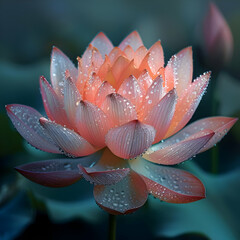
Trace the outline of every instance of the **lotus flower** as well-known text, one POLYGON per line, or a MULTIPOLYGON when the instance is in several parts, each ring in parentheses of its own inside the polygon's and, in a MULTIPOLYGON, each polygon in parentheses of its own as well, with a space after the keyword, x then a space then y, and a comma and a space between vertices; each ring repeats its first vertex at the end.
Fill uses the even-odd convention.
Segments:
POLYGON ((83 178, 94 184, 94 196, 97 203, 100 207, 112 214, 124 214, 132 212, 141 207, 146 201, 149 193, 161 200, 173 203, 185 203, 199 200, 205 197, 205 189, 200 180, 191 174, 183 170, 167 166, 180 163, 210 148, 218 142, 236 122, 235 118, 221 117, 206 118, 193 123, 182 129, 188 123, 196 109, 206 89, 210 76, 210 71, 192 81, 193 69, 191 47, 185 48, 170 59, 165 68, 162 45, 158 40, 149 50, 144 46, 139 35, 136 31, 126 37, 118 47, 114 47, 110 41, 103 33, 99 33, 91 42, 81 58, 78 57, 78 70, 65 54, 54 46, 51 59, 51 86, 44 77, 40 77, 41 92, 46 113, 48 118, 44 118, 40 113, 30 107, 16 104, 6 106, 7 112, 14 125, 21 135, 34 147, 43 151, 65 155, 73 158, 63 158, 32 163, 23 165, 16 168, 25 177, 35 182, 46 186, 57 187, 63 187, 71 184, 83 178), (99 150, 103 153, 99 160, 81 156, 90 155, 99 150))

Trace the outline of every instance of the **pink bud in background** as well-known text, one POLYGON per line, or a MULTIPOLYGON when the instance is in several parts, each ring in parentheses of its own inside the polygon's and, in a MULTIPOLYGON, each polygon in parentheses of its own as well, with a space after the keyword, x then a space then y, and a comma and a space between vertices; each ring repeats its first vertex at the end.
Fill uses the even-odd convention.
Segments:
POLYGON ((229 62, 232 56, 233 48, 233 39, 231 31, 226 21, 221 13, 214 3, 210 3, 208 13, 205 17, 203 25, 204 42, 204 46, 205 56, 207 59, 206 61, 212 68, 219 69, 229 62))

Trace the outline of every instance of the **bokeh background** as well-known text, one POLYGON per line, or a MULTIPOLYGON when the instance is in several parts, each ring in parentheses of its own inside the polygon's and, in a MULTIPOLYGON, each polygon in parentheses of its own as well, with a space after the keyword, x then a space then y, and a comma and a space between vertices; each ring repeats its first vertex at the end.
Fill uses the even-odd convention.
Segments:
MULTIPOLYGON (((6 115, 4 104, 17 103, 29 105, 43 112, 43 107, 39 90, 39 76, 43 75, 49 80, 51 46, 56 45, 76 63, 76 57, 81 55, 94 36, 101 31, 105 32, 116 46, 122 39, 133 30, 138 30, 147 48, 160 39, 163 45, 166 63, 173 54, 190 45, 193 47, 194 61, 194 78, 211 68, 205 63, 204 56, 202 25, 209 6, 209 0, 167 0, 131 0, 90 0, 86 1, 62 0, 36 1, 20 0, 0 0, 0 146, 0 240, 17 239, 107 239, 108 215, 96 205, 93 198, 91 185, 83 181, 62 189, 51 189, 32 183, 18 175, 13 167, 28 162, 54 158, 55 156, 36 150, 27 144, 15 130, 6 115)), ((203 181, 207 190, 207 198, 201 201, 184 205, 177 205, 164 203, 150 197, 147 205, 132 215, 118 217, 117 239, 208 239, 225 240, 240 239, 239 225, 240 217, 240 125, 238 122, 218 146, 219 153, 219 174, 211 174, 211 151, 201 154, 181 167, 188 169, 203 181)), ((213 86, 218 98, 218 115, 240 116, 240 0, 216 0, 215 3, 223 14, 231 29, 234 41, 234 52, 231 61, 212 78, 209 88, 213 86)), ((192 120, 211 116, 211 93, 207 91, 192 120)))

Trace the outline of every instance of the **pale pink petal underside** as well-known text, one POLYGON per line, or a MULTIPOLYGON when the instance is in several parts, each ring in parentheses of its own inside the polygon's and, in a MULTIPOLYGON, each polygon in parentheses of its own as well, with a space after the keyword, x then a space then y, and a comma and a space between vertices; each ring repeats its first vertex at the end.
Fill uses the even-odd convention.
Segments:
POLYGON ((146 55, 148 51, 145 46, 142 46, 138 48, 135 53, 134 59, 134 63, 137 69, 139 67, 142 61, 146 55))
POLYGON ((40 78, 40 87, 43 101, 45 110, 48 117, 53 121, 62 125, 69 125, 69 123, 64 107, 63 99, 58 96, 52 88, 46 79, 42 76, 40 78))
POLYGON ((148 64, 152 73, 155 74, 156 74, 158 70, 162 67, 164 67, 164 58, 162 46, 160 41, 157 41, 149 50, 150 53, 148 57, 148 64))
POLYGON ((132 60, 134 57, 135 53, 131 46, 130 45, 126 46, 126 47, 123 52, 125 53, 126 57, 130 60, 132 60))
POLYGON ((119 47, 122 51, 123 50, 129 45, 131 46, 134 51, 136 51, 139 47, 143 45, 142 39, 141 38, 137 31, 134 31, 131 33, 120 43, 119 47))
POLYGON ((151 145, 154 140, 155 136, 155 130, 152 126, 148 125, 142 123, 137 120, 133 120, 133 121, 127 123, 119 127, 112 128, 107 134, 106 137, 106 144, 113 153, 118 156, 127 159, 134 158, 146 151, 151 145))
POLYGON ((34 161, 36 162, 26 164, 16 167, 16 170, 28 179, 36 183, 49 187, 63 187, 68 186, 76 182, 82 178, 82 175, 80 174, 77 166, 80 164, 83 166, 90 166, 92 162, 91 159, 87 158, 71 159, 55 159, 43 161, 34 161))
POLYGON ((77 123, 77 127, 78 131, 82 137, 95 146, 100 147, 104 147, 105 145, 105 136, 107 132, 113 125, 110 119, 108 119, 106 115, 101 109, 87 101, 80 101, 80 102, 77 109, 77 118, 76 116, 77 123))
POLYGON ((175 89, 168 93, 151 109, 143 120, 144 123, 153 126, 156 130, 156 134, 155 138, 154 143, 156 143, 162 140, 167 131, 169 127, 175 110, 175 106, 177 98, 176 92, 175 89))
POLYGON ((111 52, 110 52, 108 56, 111 64, 115 64, 113 63, 121 56, 125 56, 125 53, 118 47, 114 47, 111 52))
POLYGON ((59 147, 63 150, 66 155, 69 155, 75 157, 86 156, 91 154, 97 151, 97 149, 96 149, 82 137, 74 131, 55 123, 51 122, 44 118, 40 118, 40 124, 44 127, 51 137, 59 147))
POLYGON ((69 77, 65 80, 64 85, 64 108, 70 122, 73 127, 75 124, 76 109, 77 105, 82 99, 82 98, 78 90, 71 77, 69 77))
POLYGON ((125 214, 130 213, 135 211, 142 206, 143 206, 147 199, 148 195, 147 189, 145 184, 142 178, 135 172, 131 171, 123 180, 113 185, 108 186, 98 185, 94 187, 94 197, 98 205, 106 211, 112 214, 117 215, 125 214))
POLYGON ((147 70, 145 68, 145 71, 144 69, 138 78, 138 81, 141 87, 145 89, 145 91, 147 91, 149 87, 150 87, 153 82, 153 81, 147 70))
POLYGON ((92 75, 86 82, 84 90, 84 100, 86 100, 90 102, 94 103, 96 94, 98 90, 102 83, 102 82, 98 75, 95 74, 97 73, 93 73, 92 75))
POLYGON ((95 103, 98 107, 102 107, 101 106, 107 95, 108 95, 115 92, 115 90, 109 82, 105 81, 104 81, 98 89, 97 93, 96 91, 95 99, 95 103))
POLYGON ((152 162, 159 163, 157 164, 172 165, 177 164, 189 159, 198 153, 200 149, 202 149, 210 140, 214 135, 214 132, 211 130, 206 130, 208 129, 201 131, 200 131, 181 141, 177 141, 176 143, 172 144, 168 144, 160 143, 152 147, 154 148, 153 152, 146 153, 143 157, 152 162))
POLYGON ((168 131, 165 137, 166 138, 172 135, 182 129, 188 122, 191 118, 200 102, 202 97, 204 94, 208 84, 210 77, 210 72, 207 72, 196 79, 179 99, 176 105, 176 107, 172 122, 168 131))
POLYGON ((76 68, 69 58, 61 51, 58 48, 54 47, 53 48, 51 58, 51 64, 50 68, 51 82, 56 94, 60 96, 63 95, 63 89, 65 77, 65 71, 68 70, 70 74, 70 75, 73 79, 73 81, 76 81, 77 75, 77 70, 76 68))
POLYGON ((16 104, 12 104, 6 106, 7 113, 16 129, 22 136, 24 138, 33 146, 38 149, 48 152, 57 153, 61 153, 61 152, 58 147, 51 138, 44 128, 40 125, 39 120, 42 116, 41 114, 34 109, 30 107, 22 105, 16 104))
POLYGON ((125 177, 126 177, 129 172, 129 167, 127 163, 124 159, 120 158, 115 155, 107 148, 106 147, 100 159, 94 166, 88 167, 79 166, 79 168, 84 178, 92 183, 99 185, 109 185, 117 183, 125 177))
POLYGON ((190 85, 192 81, 193 71, 192 47, 188 47, 182 50, 171 58, 166 67, 165 74, 165 76, 169 84, 167 84, 167 88, 169 91, 169 88, 173 87, 172 84, 173 83, 177 91, 179 97, 182 97, 181 96, 190 85), (169 81, 173 81, 172 82, 170 85, 169 81))
POLYGON ((136 159, 128 162, 133 170, 142 175, 145 182, 147 186, 149 192, 155 197, 167 202, 174 203, 184 203, 193 202, 205 198, 205 189, 203 185, 200 180, 191 174, 183 170, 175 168, 163 166, 148 162, 142 158, 136 159))
POLYGON ((139 113, 139 119, 143 120, 154 106, 159 103, 159 102, 163 96, 163 81, 161 76, 160 76, 156 78, 148 89, 145 96, 143 100, 143 104, 142 105, 141 110, 139 113))
POLYGON ((107 36, 102 32, 100 32, 100 33, 96 35, 96 37, 92 40, 91 44, 93 44, 91 45, 98 49, 101 54, 103 58, 110 53, 113 48, 113 46, 111 42, 107 36))
POLYGON ((104 111, 108 118, 110 118, 114 124, 114 126, 118 126, 133 120, 137 119, 137 114, 135 109, 132 103, 128 100, 119 94, 115 93, 114 93, 107 95, 105 99, 102 104, 101 109, 104 111))
POLYGON ((235 123, 237 120, 237 118, 223 117, 212 117, 208 118, 205 118, 192 123, 177 133, 177 134, 170 138, 166 140, 163 144, 169 145, 171 144, 175 144, 177 140, 180 141, 184 140, 190 136, 195 134, 206 129, 209 129, 215 132, 214 136, 213 136, 203 148, 201 148, 200 152, 206 151, 207 150, 212 147, 223 138, 235 123))
POLYGON ((137 79, 132 75, 125 79, 118 90, 119 95, 120 94, 131 102, 137 109, 141 106, 143 99, 143 95, 145 90, 139 85, 137 79))

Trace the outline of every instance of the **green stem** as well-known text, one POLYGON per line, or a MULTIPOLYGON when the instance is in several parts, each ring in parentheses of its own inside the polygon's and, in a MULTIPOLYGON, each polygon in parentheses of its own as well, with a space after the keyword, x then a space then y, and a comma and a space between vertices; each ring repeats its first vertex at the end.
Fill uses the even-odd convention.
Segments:
POLYGON ((116 240, 116 216, 111 214, 109 214, 109 232, 108 239, 111 240, 116 240))
MULTIPOLYGON (((212 109, 212 116, 216 116, 218 111, 218 99, 216 91, 216 85, 217 81, 218 73, 214 73, 216 74, 212 75, 211 95, 212 109)), ((211 149, 211 171, 213 174, 217 174, 219 170, 219 151, 218 146, 216 146, 211 149)))

